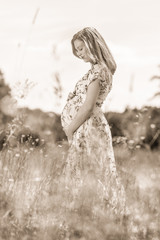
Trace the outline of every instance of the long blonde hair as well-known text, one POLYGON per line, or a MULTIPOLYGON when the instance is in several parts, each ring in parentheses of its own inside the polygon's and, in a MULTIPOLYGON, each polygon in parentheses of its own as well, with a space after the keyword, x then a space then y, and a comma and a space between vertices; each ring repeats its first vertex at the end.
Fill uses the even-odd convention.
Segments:
POLYGON ((113 57, 105 41, 98 31, 94 28, 90 27, 87 27, 78 32, 74 35, 71 41, 73 54, 77 57, 79 57, 76 52, 75 46, 74 45, 74 41, 77 39, 83 41, 87 49, 89 56, 93 63, 97 63, 101 65, 107 65, 107 66, 110 70, 112 74, 114 74, 117 66, 113 57))

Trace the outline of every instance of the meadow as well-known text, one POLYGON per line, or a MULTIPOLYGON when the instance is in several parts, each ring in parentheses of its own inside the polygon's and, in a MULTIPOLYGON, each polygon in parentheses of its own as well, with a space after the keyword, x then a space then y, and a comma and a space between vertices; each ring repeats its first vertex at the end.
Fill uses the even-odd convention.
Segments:
POLYGON ((95 219, 92 215, 92 210, 94 203, 92 200, 92 189, 94 189, 94 182, 92 178, 88 178, 87 183, 83 186, 83 190, 76 203, 77 207, 74 210, 71 206, 73 203, 66 197, 63 175, 64 165, 68 147, 67 141, 63 140, 56 143, 51 141, 36 147, 30 145, 27 141, 23 144, 19 143, 15 146, 5 145, 0 154, 0 240, 74 240, 78 239, 83 240, 127 240, 131 239, 160 240, 160 160, 159 150, 155 150, 139 147, 132 148, 126 143, 120 143, 114 144, 114 150, 118 173, 126 192, 127 202, 130 212, 130 216, 133 217, 132 224, 132 234, 130 231, 130 218, 126 218, 121 225, 110 215, 103 212, 100 205, 97 204, 97 211, 98 215, 95 219))

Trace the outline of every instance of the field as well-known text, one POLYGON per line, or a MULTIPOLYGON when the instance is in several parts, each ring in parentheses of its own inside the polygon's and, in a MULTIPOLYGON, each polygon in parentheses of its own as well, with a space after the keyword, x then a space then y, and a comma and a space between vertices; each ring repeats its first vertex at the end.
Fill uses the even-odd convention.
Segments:
POLYGON ((109 215, 104 214, 100 206, 97 210, 99 216, 95 218, 91 215, 93 204, 92 199, 89 194, 94 186, 90 180, 84 187, 84 193, 79 196, 76 209, 69 210, 72 203, 66 198, 63 177, 64 162, 67 155, 67 142, 58 144, 51 143, 44 146, 36 148, 20 144, 16 147, 6 147, 0 153, 0 240, 7 240, 74 240, 78 239, 85 240, 95 240, 99 239, 104 240, 124 240, 133 239, 160 240, 160 234, 160 158, 159 152, 141 148, 133 149, 129 149, 126 144, 114 146, 115 157, 119 176, 125 189, 131 218, 126 218, 121 225, 109 215), (130 232, 131 220, 132 217, 132 233, 130 232))

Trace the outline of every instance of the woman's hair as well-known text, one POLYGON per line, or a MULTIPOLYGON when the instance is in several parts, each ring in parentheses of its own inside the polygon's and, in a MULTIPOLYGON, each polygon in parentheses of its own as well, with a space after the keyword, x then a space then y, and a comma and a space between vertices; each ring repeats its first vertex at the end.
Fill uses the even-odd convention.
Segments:
POLYGON ((117 67, 114 59, 105 41, 98 31, 94 28, 90 27, 87 27, 78 32, 74 35, 71 41, 73 54, 77 57, 79 57, 77 54, 74 44, 74 41, 77 39, 83 41, 87 49, 88 53, 89 56, 93 63, 97 63, 101 65, 107 65, 107 66, 110 70, 112 74, 114 74, 116 70, 116 66, 117 67))

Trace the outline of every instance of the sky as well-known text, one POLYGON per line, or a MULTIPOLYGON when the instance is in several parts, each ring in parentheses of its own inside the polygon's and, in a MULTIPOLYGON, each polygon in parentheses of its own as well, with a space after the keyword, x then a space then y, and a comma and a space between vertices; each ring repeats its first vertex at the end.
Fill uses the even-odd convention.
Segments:
POLYGON ((68 93, 73 90, 76 83, 89 69, 91 65, 75 57, 72 53, 70 40, 76 32, 88 26, 95 27, 103 36, 113 55, 117 64, 117 70, 113 78, 113 87, 106 100, 103 107, 103 111, 124 111, 127 106, 140 108, 147 105, 152 105, 159 106, 160 99, 156 98, 151 100, 152 96, 159 90, 159 85, 158 81, 151 81, 151 76, 160 74, 160 32, 160 13, 159 15, 160 4, 160 0, 114 0, 110 1, 106 0, 38 0, 0 0, 0 69, 4 72, 5 80, 10 86, 15 96, 21 87, 25 93, 25 98, 18 100, 19 106, 27 106, 32 109, 39 108, 45 111, 52 111, 60 113, 64 107, 68 93), (54 76, 58 72, 63 90, 61 100, 54 93, 54 87, 56 83, 54 76), (26 79, 28 79, 29 84, 26 84, 26 79))

